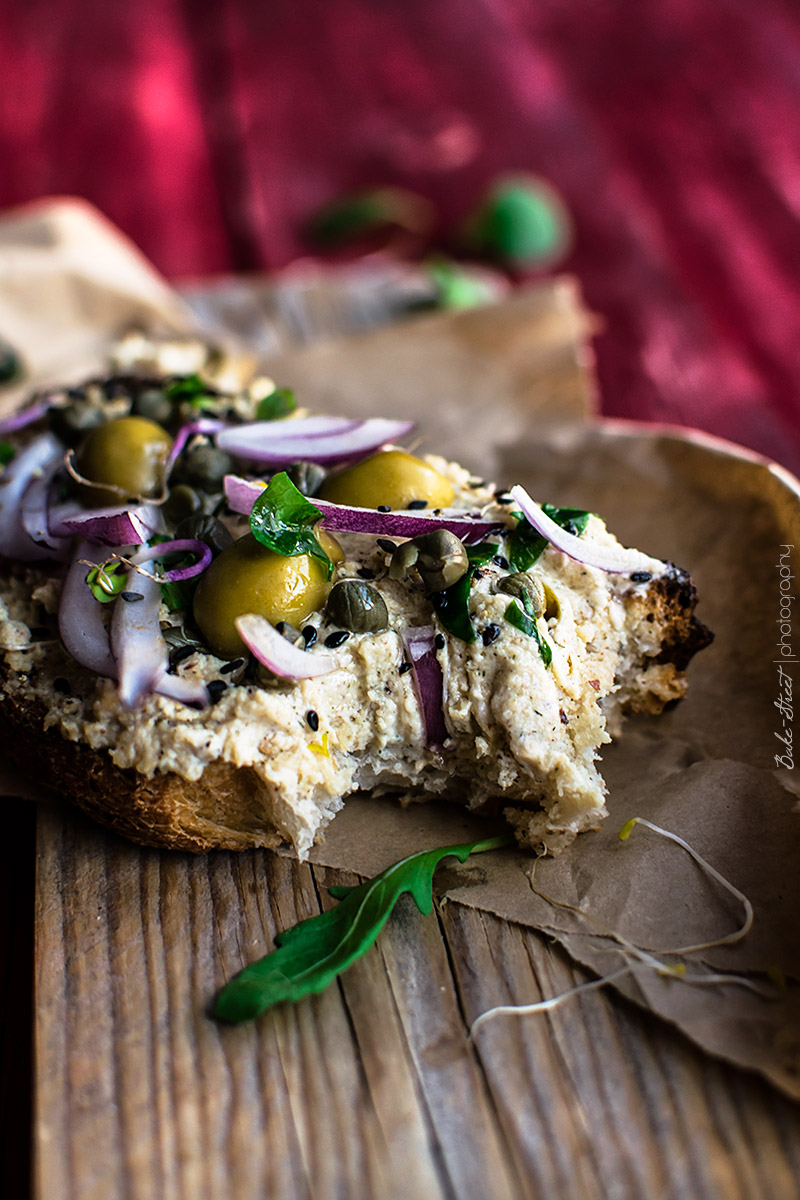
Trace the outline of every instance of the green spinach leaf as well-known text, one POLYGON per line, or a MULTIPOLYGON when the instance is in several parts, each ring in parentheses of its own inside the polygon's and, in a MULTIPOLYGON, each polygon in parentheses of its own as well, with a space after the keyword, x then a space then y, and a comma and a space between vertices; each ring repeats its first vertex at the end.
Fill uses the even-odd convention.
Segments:
POLYGON ((514 837, 509 834, 418 853, 399 861, 377 876, 356 887, 331 887, 331 894, 341 902, 326 912, 303 921, 276 937, 277 949, 242 971, 221 990, 215 1003, 214 1014, 220 1021, 237 1022, 253 1018, 277 1003, 298 1000, 308 994, 320 992, 372 946, 401 894, 409 891, 422 914, 430 913, 433 903, 433 873, 442 858, 452 855, 464 862, 469 855, 511 845, 514 837))
POLYGON ((491 559, 501 548, 496 542, 484 543, 466 547, 470 567, 462 578, 448 588, 431 594, 431 603, 441 622, 450 633, 468 643, 473 642, 477 636, 471 620, 469 608, 469 596, 476 569, 491 559))
POLYGON ((333 564, 314 535, 312 526, 322 518, 322 513, 309 501, 301 493, 290 480, 286 472, 281 472, 273 477, 255 502, 250 517, 250 526, 256 540, 275 553, 287 557, 309 554, 325 566, 328 579, 333 574, 333 564))
POLYGON ((547 667, 552 661, 552 651, 548 642, 541 637, 536 624, 535 615, 528 611, 521 610, 516 601, 512 600, 507 607, 504 614, 506 620, 527 635, 533 637, 538 646, 541 658, 547 667))
POLYGON ((295 411, 297 405, 294 391, 287 388, 277 388, 259 401, 256 411, 257 420, 262 421, 279 419, 295 411))
POLYGON ((6 466, 16 457, 16 449, 9 441, 0 441, 0 466, 6 466))
MULTIPOLYGON (((521 512, 512 513, 518 520, 518 524, 507 539, 507 556, 514 571, 527 571, 538 559, 548 544, 547 539, 537 532, 521 512)), ((586 529, 590 513, 580 509, 559 507, 549 504, 542 504, 542 510, 561 527, 578 536, 586 529)))
POLYGON ((173 379, 165 389, 167 397, 176 404, 183 402, 187 403, 193 408, 201 408, 207 403, 213 403, 216 398, 214 391, 196 373, 173 379))

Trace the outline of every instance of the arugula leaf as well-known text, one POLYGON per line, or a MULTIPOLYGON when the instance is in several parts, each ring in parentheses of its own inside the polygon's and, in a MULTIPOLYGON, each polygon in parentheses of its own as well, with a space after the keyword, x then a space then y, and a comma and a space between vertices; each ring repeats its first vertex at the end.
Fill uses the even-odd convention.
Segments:
POLYGON ((276 936, 277 949, 244 969, 221 990, 214 1006, 214 1017, 227 1022, 237 1022, 253 1018, 277 1003, 299 1000, 306 995, 322 991, 344 970, 372 946, 401 894, 410 892, 421 913, 430 914, 433 903, 432 885, 435 869, 443 858, 453 855, 463 863, 469 854, 483 852, 513 844, 513 835, 508 834, 418 853, 399 861, 377 876, 357 887, 331 887, 331 894, 341 902, 328 911, 304 921, 276 936))
POLYGON ((541 658, 547 667, 552 661, 552 651, 550 645, 540 636, 536 623, 535 616, 528 611, 524 612, 520 609, 516 601, 512 600, 507 607, 504 614, 506 620, 527 635, 533 637, 537 643, 541 658))
POLYGON ((165 391, 168 398, 175 403, 185 402, 194 408, 203 407, 206 403, 215 399, 214 394, 206 383, 195 373, 185 376, 176 378, 166 387, 165 391))
POLYGON ((250 526, 253 534, 260 543, 279 555, 289 557, 306 554, 314 557, 326 567, 328 580, 333 575, 333 564, 312 532, 312 526, 322 518, 322 513, 302 495, 289 478, 286 472, 281 472, 273 477, 255 502, 250 517, 250 526))
MULTIPOLYGON (((540 535, 521 513, 515 511, 512 515, 518 518, 518 525, 507 538, 507 556, 514 571, 526 571, 537 561, 548 544, 547 539, 540 535)), ((559 507, 549 504, 542 504, 542 510, 560 526, 577 536, 585 530, 590 513, 580 509, 559 507)))
POLYGON ((286 388, 276 388, 274 391, 260 400, 256 410, 256 419, 260 421, 277 419, 286 416, 295 410, 297 406, 294 390, 286 388))
POLYGON ((16 457, 16 449, 9 441, 2 441, 0 444, 0 466, 6 466, 16 457))

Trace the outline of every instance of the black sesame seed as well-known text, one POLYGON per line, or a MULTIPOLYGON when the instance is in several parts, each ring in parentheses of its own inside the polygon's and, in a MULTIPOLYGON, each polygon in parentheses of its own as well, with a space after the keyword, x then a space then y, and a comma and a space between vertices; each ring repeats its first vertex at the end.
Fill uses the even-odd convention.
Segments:
POLYGON ((494 555, 492 561, 499 567, 503 569, 509 569, 509 561, 502 554, 494 555))
POLYGON ((276 623, 275 628, 280 634, 284 633, 286 626, 285 621, 280 621, 276 623))
POLYGON ((569 724, 569 719, 567 715, 563 709, 559 710, 560 719, 561 723, 565 725, 569 724))
POLYGON ((131 591, 124 591, 120 593, 120 598, 127 603, 134 603, 144 600, 144 595, 140 593, 131 591))
POLYGON ((185 645, 173 650, 170 656, 170 661, 173 666, 177 665, 192 656, 196 651, 196 647, 191 645, 185 645))
POLYGON ((210 700, 212 704, 218 701, 228 686, 226 682, 218 679, 219 680, 213 680, 206 685, 210 700))
POLYGON ((440 516, 442 512, 442 508, 437 508, 433 510, 433 515, 436 516, 440 516))
POLYGON ((645 571, 636 571, 631 574, 630 578, 632 582, 641 583, 652 581, 652 573, 645 571))
POLYGON ((340 631, 335 631, 327 636, 324 643, 327 648, 336 648, 343 644, 348 639, 350 635, 349 631, 342 630, 340 631))
POLYGON ((367 580, 375 578, 375 572, 371 568, 367 567, 362 567, 357 570, 358 576, 362 578, 367 580))
POLYGON ((67 696, 71 696, 71 688, 68 680, 62 677, 57 677, 53 683, 53 688, 55 692, 67 696))
POLYGON ((483 574, 482 569, 478 568, 473 571, 473 580, 479 580, 483 578, 483 574))
POLYGON ((399 668, 399 674, 403 675, 412 670, 412 663, 405 661, 399 668))
POLYGON ((488 646, 497 640, 501 633, 500 627, 496 623, 491 623, 486 626, 482 632, 482 639, 484 646, 488 646))
POLYGON ((319 728, 319 717, 315 710, 309 710, 306 714, 306 720, 309 727, 313 732, 317 732, 319 728))
POLYGON ((220 669, 220 674, 230 674, 234 672, 244 665, 244 658, 238 658, 227 663, 222 667, 220 669))
POLYGON ((302 630, 302 635, 306 648, 310 647, 316 642, 318 634, 317 629, 312 625, 307 625, 302 630))
POLYGON ((391 511, 391 506, 383 504, 385 505, 377 505, 377 511, 384 513, 391 511))
POLYGON ((446 643, 446 639, 441 633, 437 633, 434 639, 434 644, 435 648, 440 650, 445 648, 446 643))
POLYGON ((513 498, 504 491, 499 491, 494 493, 494 496, 498 504, 505 505, 513 503, 513 498))
POLYGON ((408 507, 409 510, 417 510, 426 509, 428 502, 424 500, 420 499, 414 499, 409 502, 408 507))
POLYGON ((377 541, 378 546, 388 554, 393 554, 397 547, 395 543, 389 539, 383 538, 378 538, 377 541))
POLYGON ((472 489, 477 489, 482 488, 486 486, 486 480, 470 480, 468 486, 472 489))

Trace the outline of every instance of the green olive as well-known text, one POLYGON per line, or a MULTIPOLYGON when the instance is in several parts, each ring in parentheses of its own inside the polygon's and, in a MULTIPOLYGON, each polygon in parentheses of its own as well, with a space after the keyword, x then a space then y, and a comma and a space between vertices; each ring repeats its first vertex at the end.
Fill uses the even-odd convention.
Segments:
POLYGON ((406 509, 414 501, 425 501, 429 508, 445 508, 453 502, 454 490, 449 480, 428 463, 403 451, 390 450, 380 452, 355 465, 327 478, 317 493, 322 499, 339 504, 373 508, 385 505, 393 509, 406 509))
POLYGON ((326 613, 330 621, 341 628, 356 632, 377 632, 387 629, 389 622, 387 606, 377 589, 360 580, 342 580, 333 587, 327 600, 326 613))
POLYGON ((322 608, 330 590, 323 564, 307 555, 283 557, 265 548, 251 534, 247 534, 218 556, 200 579, 194 598, 193 612, 195 621, 211 650, 220 657, 233 658, 242 653, 243 644, 235 628, 235 619, 246 613, 256 613, 265 617, 274 625, 283 620, 300 627, 312 612, 322 608))
POLYGON ((149 497, 157 495, 163 487, 165 466, 173 440, 162 427, 145 418, 129 416, 107 422, 91 432, 81 445, 76 456, 76 469, 86 479, 108 488, 81 486, 81 497, 86 506, 116 505, 131 497, 149 497))

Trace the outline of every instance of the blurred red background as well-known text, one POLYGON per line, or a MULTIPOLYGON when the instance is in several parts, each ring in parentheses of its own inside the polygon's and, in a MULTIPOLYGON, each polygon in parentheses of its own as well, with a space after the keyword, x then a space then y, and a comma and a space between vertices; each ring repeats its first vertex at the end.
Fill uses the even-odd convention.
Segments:
POLYGON ((507 169, 528 169, 549 178, 562 192, 576 221, 576 243, 564 267, 580 276, 588 304, 602 319, 597 354, 604 412, 700 426, 800 467, 800 345, 796 278, 800 261, 800 19, 792 0, 440 0, 140 0, 129 3, 0 0, 0 206, 14 205, 43 195, 77 193, 97 204, 169 277, 278 269, 307 251, 302 224, 319 205, 362 183, 401 183, 434 199, 446 228, 463 216, 488 181, 507 169))

